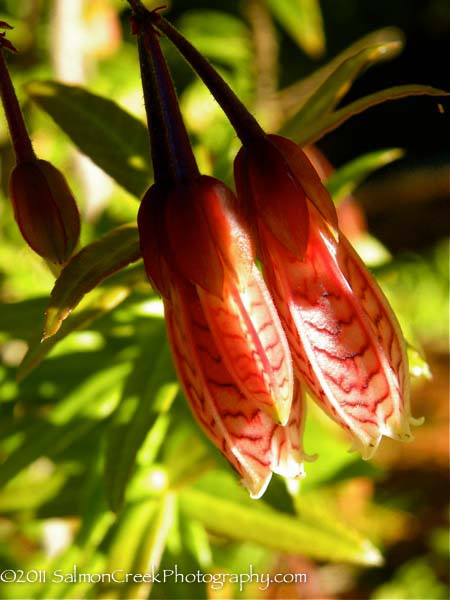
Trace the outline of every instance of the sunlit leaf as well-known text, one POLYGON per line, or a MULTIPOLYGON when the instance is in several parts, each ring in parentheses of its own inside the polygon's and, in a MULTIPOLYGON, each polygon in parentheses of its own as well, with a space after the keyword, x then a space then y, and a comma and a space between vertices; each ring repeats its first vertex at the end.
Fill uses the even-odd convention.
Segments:
MULTIPOLYGON (((119 580, 122 573, 130 572, 135 573, 145 573, 158 572, 160 560, 165 547, 168 532, 172 523, 175 506, 175 495, 168 493, 157 499, 153 498, 126 506, 124 510, 120 515, 109 550, 106 572, 116 572, 119 580)), ((146 598, 151 588, 151 582, 124 581, 118 585, 112 584, 101 586, 102 596, 107 595, 108 598, 146 598)))
POLYGON ((379 267, 391 260, 392 256, 388 249, 384 246, 380 240, 367 232, 362 232, 361 234, 351 239, 351 243, 366 265, 372 268, 379 267))
POLYGON ((119 399, 120 393, 120 384, 130 367, 129 363, 125 362, 105 369, 82 382, 72 393, 67 396, 54 408, 45 421, 37 420, 24 431, 24 440, 6 459, 0 466, 0 486, 3 485, 29 464, 41 456, 50 453, 60 452, 82 436, 113 411, 119 399))
POLYGON ((37 81, 29 83, 26 87, 26 92, 43 110, 47 112, 58 125, 70 138, 75 145, 118 183, 135 196, 141 196, 152 180, 152 172, 148 132, 143 123, 128 113, 111 100, 92 93, 80 87, 67 85, 53 81, 37 81))
POLYGON ((177 25, 186 37, 203 53, 211 59, 227 64, 234 69, 238 69, 251 60, 252 52, 249 29, 243 21, 228 13, 212 10, 190 10, 178 21, 177 25))
MULTIPOLYGON (((148 434, 152 436, 152 427, 159 426, 158 416, 168 411, 178 391, 178 387, 173 371, 172 362, 163 323, 159 322, 155 326, 153 334, 147 333, 148 338, 144 344, 125 385, 120 404, 114 416, 108 431, 105 464, 105 475, 106 491, 111 508, 117 512, 123 501, 126 486, 132 472, 138 451, 148 434)), ((146 447, 155 456, 158 446, 163 441, 156 430, 152 448, 146 447)))
POLYGON ((306 555, 318 560, 337 560, 369 565, 381 564, 381 556, 374 546, 366 539, 350 528, 336 527, 326 523, 321 524, 316 522, 281 513, 270 508, 261 501, 257 503, 249 499, 244 491, 236 488, 240 493, 238 498, 237 493, 232 497, 227 496, 221 489, 219 473, 215 472, 209 476, 207 489, 185 489, 180 492, 180 507, 186 515, 199 521, 210 531, 234 540, 254 542, 268 548, 281 552, 306 555))
POLYGON ((352 193, 360 184, 366 178, 374 171, 402 157, 404 153, 403 149, 393 148, 391 149, 380 150, 363 155, 355 159, 338 169, 330 176, 326 182, 326 186, 336 204, 348 195, 352 193))
POLYGON ((93 289, 108 276, 140 258, 139 236, 136 225, 130 224, 116 228, 84 248, 71 259, 58 278, 52 291, 49 305, 46 311, 43 340, 50 338, 59 330, 63 321, 78 304, 85 294, 93 289))
POLYGON ((109 312, 123 302, 129 295, 131 291, 130 287, 123 285, 101 291, 92 298, 86 298, 69 320, 66 321, 56 334, 41 342, 41 335, 35 336, 30 343, 28 351, 19 366, 17 372, 17 377, 18 381, 23 380, 32 370, 36 368, 58 342, 65 338, 74 331, 84 328, 97 319, 109 312))
MULTIPOLYGON (((328 98, 324 105, 330 104, 334 106, 347 92, 353 80, 371 65, 377 62, 394 58, 403 49, 404 37, 401 31, 393 27, 388 27, 374 32, 362 38, 343 51, 323 67, 315 71, 309 76, 279 93, 278 100, 287 117, 295 121, 297 113, 301 112, 306 104, 314 104, 311 100, 312 96, 320 96, 319 89, 326 88, 328 98)), ((285 125, 286 131, 290 129, 290 125, 285 125)), ((310 106, 310 110, 314 111, 314 107, 310 106)))
POLYGON ((319 0, 266 0, 268 7, 277 19, 291 36, 306 53, 315 58, 319 57, 325 52, 325 38, 322 17, 319 0))
POLYGON ((41 477, 28 477, 18 482, 14 482, 10 485, 5 486, 0 492, 0 511, 4 513, 11 512, 35 509, 48 500, 59 493, 65 481, 67 476, 65 472, 61 470, 53 473, 44 472, 41 477))
POLYGON ((409 369, 410 376, 415 379, 420 379, 431 380, 432 378, 430 367, 426 360, 420 351, 415 347, 410 344, 407 344, 407 349, 409 369))
POLYGON ((352 117, 374 106, 388 101, 405 98, 413 96, 447 96, 447 92, 430 86, 420 85, 401 85, 379 91, 357 100, 343 107, 316 120, 315 122, 309 121, 298 126, 297 122, 294 127, 294 132, 290 132, 291 136, 295 137, 299 144, 313 143, 338 127, 352 117))
POLYGON ((48 578, 40 593, 34 597, 43 599, 52 598, 86 598, 86 592, 95 585, 87 579, 83 581, 80 577, 78 582, 62 581, 60 577, 63 574, 69 574, 74 572, 74 565, 77 565, 77 570, 88 573, 96 573, 105 572, 106 558, 103 552, 99 554, 98 549, 115 521, 115 515, 111 512, 106 510, 100 474, 99 455, 90 457, 92 462, 85 475, 84 500, 81 510, 82 517, 81 526, 73 540, 64 551, 48 561, 45 566, 48 573, 58 573, 59 577, 48 578))

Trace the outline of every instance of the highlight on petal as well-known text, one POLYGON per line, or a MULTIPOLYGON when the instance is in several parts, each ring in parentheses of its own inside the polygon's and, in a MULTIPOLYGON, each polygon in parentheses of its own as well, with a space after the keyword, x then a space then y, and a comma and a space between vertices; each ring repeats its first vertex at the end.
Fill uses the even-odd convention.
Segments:
POLYGON ((235 196, 224 184, 211 177, 202 176, 194 180, 177 186, 168 193, 165 227, 173 265, 185 279, 201 287, 208 292, 217 296, 222 297, 224 280, 231 276, 245 284, 250 273, 254 258, 254 252, 251 237, 238 208, 235 196))
MULTIPOLYGON (((165 301, 167 326, 176 368, 194 415, 206 434, 228 459, 241 476, 252 497, 257 498, 263 494, 271 478, 273 469, 281 470, 286 442, 286 435, 293 436, 293 431, 282 434, 279 427, 255 402, 244 394, 228 369, 212 334, 195 287, 191 285, 174 282, 170 300, 165 301)), ((301 466, 295 471, 291 465, 289 473, 301 474, 301 466)))
POLYGON ((253 265, 252 274, 244 291, 239 290, 233 281, 225 283, 223 300, 198 289, 201 304, 216 344, 227 368, 249 401, 253 401, 273 419, 283 425, 287 422, 290 414, 293 390, 293 375, 289 347, 277 313, 265 284, 256 266, 253 265))
POLYGON ((307 253, 303 262, 295 260, 266 231, 264 242, 271 256, 264 266, 270 289, 286 330, 296 369, 313 396, 332 418, 352 434, 364 458, 369 458, 377 448, 382 435, 404 440, 413 439, 410 431, 409 392, 405 346, 397 321, 377 284, 343 236, 338 243, 330 233, 321 216, 311 205, 311 229, 307 253))

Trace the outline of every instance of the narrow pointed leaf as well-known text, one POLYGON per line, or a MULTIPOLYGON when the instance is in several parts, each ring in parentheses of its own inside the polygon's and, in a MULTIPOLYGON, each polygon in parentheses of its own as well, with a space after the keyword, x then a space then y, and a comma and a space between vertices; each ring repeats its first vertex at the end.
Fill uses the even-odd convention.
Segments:
POLYGON ((321 56, 325 49, 325 39, 322 16, 320 7, 319 0, 266 0, 269 9, 298 45, 309 55, 316 58, 321 56))
POLYGON ((305 128, 313 126, 316 121, 331 112, 349 90, 354 80, 372 65, 388 59, 397 54, 401 48, 401 44, 398 40, 368 47, 341 63, 336 69, 315 91, 300 109, 283 127, 281 133, 296 137, 305 128))
POLYGON ((108 368, 90 377, 78 386, 56 406, 45 421, 35 421, 25 432, 24 441, 11 453, 1 465, 0 472, 0 486, 2 486, 24 468, 42 455, 59 452, 68 447, 95 426, 99 420, 107 417, 109 413, 113 411, 119 398, 119 387, 121 381, 128 371, 130 367, 128 363, 122 363, 108 368))
POLYGON ((28 84, 25 89, 30 98, 42 109, 49 114, 56 123, 70 138, 78 148, 118 183, 132 194, 139 197, 151 183, 152 173, 148 133, 143 123, 128 113, 111 100, 94 94, 80 87, 67 85, 51 81, 36 81, 28 84))
POLYGON ((335 204, 339 204, 340 201, 355 190, 363 180, 376 170, 402 157, 404 153, 403 149, 393 148, 368 153, 353 160, 335 171, 326 182, 326 186, 332 197, 335 204))
POLYGON ((79 330, 84 328, 97 319, 109 312, 124 301, 129 295, 131 291, 130 287, 126 285, 119 285, 103 291, 94 297, 87 299, 80 310, 75 313, 62 327, 57 333, 50 338, 42 341, 40 335, 35 336, 30 342, 28 350, 21 363, 18 368, 16 376, 18 381, 21 381, 34 370, 49 353, 55 345, 74 331, 79 330))
POLYGON ((54 335, 60 328, 63 321, 78 304, 85 294, 93 289, 108 276, 140 258, 139 237, 137 228, 133 223, 116 228, 81 250, 78 254, 74 256, 63 270, 57 280, 51 294, 51 299, 46 314, 43 340, 47 339, 54 335))
MULTIPOLYGON (((138 451, 148 435, 152 435, 154 427, 158 429, 162 426, 164 433, 168 424, 167 419, 163 424, 158 420, 159 416, 168 411, 178 391, 178 386, 176 382, 162 320, 155 331, 143 347, 125 386, 119 406, 113 417, 107 436, 107 444, 105 460, 105 481, 107 497, 112 510, 117 511, 122 506, 126 486, 132 473, 138 451)), ((158 448, 153 447, 155 455, 158 448)), ((160 444, 163 440, 158 437, 160 444)))
POLYGON ((328 523, 320 524, 316 522, 284 514, 270 508, 261 501, 256 503, 235 493, 231 499, 220 493, 220 485, 217 485, 217 494, 199 489, 186 489, 180 493, 180 507, 186 515, 201 522, 208 530, 234 540, 252 542, 277 551, 292 554, 301 554, 320 560, 348 561, 357 564, 380 564, 381 556, 368 540, 353 530, 328 523))
POLYGON ((301 145, 308 143, 313 143, 341 125, 353 116, 363 112, 369 108, 388 101, 414 96, 447 96, 450 94, 443 90, 429 86, 412 84, 392 87, 374 93, 357 100, 341 108, 318 119, 314 122, 309 122, 299 130, 295 129, 295 132, 290 135, 295 137, 296 141, 301 145))
POLYGON ((343 82, 348 84, 342 90, 334 89, 339 98, 346 92, 350 83, 357 76, 374 61, 393 58, 401 51, 404 41, 404 36, 398 28, 388 27, 374 32, 362 38, 343 51, 327 64, 292 86, 280 92, 278 98, 281 106, 288 117, 293 118, 319 89, 328 81, 333 81, 337 72, 352 77, 351 81, 343 82), (345 65, 341 71, 342 65, 345 65), (378 52, 374 51, 378 48, 378 52))
MULTIPOLYGON (((139 502, 126 505, 118 518, 118 522, 109 548, 106 572, 116 572, 118 580, 122 573, 148 573, 152 571, 158 572, 162 554, 164 550, 168 533, 173 521, 176 506, 175 497, 171 492, 156 499, 152 498, 139 502)), ((101 597, 116 598, 147 598, 151 587, 151 582, 134 583, 130 578, 127 582, 124 578, 120 585, 108 584, 101 585, 102 592, 101 597)))

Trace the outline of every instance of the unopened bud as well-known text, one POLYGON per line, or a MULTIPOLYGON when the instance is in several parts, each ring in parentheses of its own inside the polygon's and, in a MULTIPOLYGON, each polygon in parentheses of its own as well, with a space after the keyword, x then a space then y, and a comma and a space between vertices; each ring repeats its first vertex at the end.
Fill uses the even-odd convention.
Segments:
POLYGON ((54 263, 63 264, 70 258, 77 244, 80 231, 80 218, 76 202, 62 173, 47 161, 37 159, 29 162, 22 162, 16 165, 11 174, 9 184, 9 192, 16 220, 23 237, 30 247, 42 257, 54 263))

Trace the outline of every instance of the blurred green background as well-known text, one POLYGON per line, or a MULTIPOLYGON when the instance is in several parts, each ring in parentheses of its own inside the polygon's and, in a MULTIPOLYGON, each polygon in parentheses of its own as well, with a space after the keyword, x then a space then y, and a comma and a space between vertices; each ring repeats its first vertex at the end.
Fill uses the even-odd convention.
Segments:
MULTIPOLYGON (((215 65, 268 129, 316 143, 338 170, 328 184, 336 201, 354 190, 349 211, 341 201, 342 218, 365 223, 354 231, 353 241, 375 273, 398 314, 411 347, 412 415, 427 418, 410 446, 386 440, 370 464, 347 452, 350 442, 310 403, 305 439, 306 451, 320 456, 306 467, 307 477, 295 491, 275 477, 262 501, 251 501, 237 483, 238 479, 197 427, 178 389, 167 346, 161 304, 146 282, 139 262, 111 277, 84 298, 54 337, 41 344, 43 320, 54 278, 44 263, 25 246, 15 226, 7 196, 8 176, 14 162, 4 118, 0 119, 0 572, 21 569, 36 580, 0 584, 0 598, 165 598, 448 599, 448 488, 448 345, 449 101, 444 97, 415 96, 375 106, 324 135, 327 116, 381 89, 412 83, 447 89, 450 46, 450 4, 445 0, 384 1, 282 0, 215 1, 173 0, 166 14, 215 65), (307 573, 307 582, 243 586, 230 582, 219 590, 207 585, 169 581, 162 585, 89 582, 50 582, 54 570, 70 573, 75 563, 85 573, 108 573, 117 569, 137 573, 177 566, 182 573, 248 573, 250 563, 258 573, 307 573), (383 30, 372 43, 379 54, 355 60, 358 67, 334 79, 308 104, 319 83, 314 74, 364 35, 391 26, 402 29, 407 45, 399 55, 402 36, 396 29, 383 30), (328 98, 328 106, 320 108, 319 98, 328 98), (398 147, 404 152, 383 152, 398 147)), ((0 17, 15 27, 8 36, 21 52, 7 58, 37 153, 63 170, 76 194, 83 217, 82 245, 89 244, 119 225, 135 221, 139 196, 152 181, 136 52, 124 0, 0 0, 0 17), (52 81, 78 86, 83 89, 55 85, 52 81)), ((232 161, 240 144, 220 110, 177 53, 162 40, 201 169, 231 182, 232 161)), ((109 239, 97 248, 98 256, 114 249, 109 239)))

